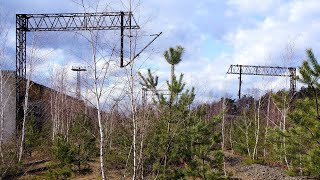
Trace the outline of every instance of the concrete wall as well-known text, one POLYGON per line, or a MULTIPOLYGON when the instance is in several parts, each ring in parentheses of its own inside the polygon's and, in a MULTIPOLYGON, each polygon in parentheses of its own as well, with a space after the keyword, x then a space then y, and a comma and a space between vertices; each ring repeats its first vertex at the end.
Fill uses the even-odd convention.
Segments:
POLYGON ((1 103, 4 110, 4 120, 3 118, 4 126, 4 140, 8 140, 9 139, 15 135, 16 123, 15 118, 16 120, 16 99, 15 78, 15 72, 13 71, 3 71, 3 77, 2 75, 3 85, 3 92, 1 92, 1 88, 0 90, 0 94, 1 93, 3 93, 3 98, 1 103))
MULTIPOLYGON (((95 119, 96 113, 96 108, 86 106, 84 102, 78 99, 62 93, 60 93, 52 89, 37 83, 33 82, 29 92, 29 110, 32 111, 28 113, 34 115, 39 125, 45 122, 52 122, 54 118, 52 113, 57 113, 55 114, 59 117, 59 121, 63 127, 68 126, 65 124, 71 123, 75 117, 77 113, 82 112, 88 114, 86 115, 92 119, 95 119), (58 111, 54 109, 58 107, 58 111)), ((4 100, 4 139, 7 140, 12 137, 16 135, 16 129, 22 128, 22 106, 19 112, 21 117, 16 122, 16 92, 15 75, 15 71, 3 71, 4 89, 3 87, 4 100)), ((25 87, 26 80, 21 80, 21 87, 25 87)))

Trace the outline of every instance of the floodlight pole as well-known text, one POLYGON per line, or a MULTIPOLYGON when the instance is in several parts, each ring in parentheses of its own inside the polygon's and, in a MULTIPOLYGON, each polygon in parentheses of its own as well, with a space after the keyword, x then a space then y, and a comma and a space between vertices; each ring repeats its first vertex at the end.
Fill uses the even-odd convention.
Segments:
POLYGON ((87 70, 83 67, 72 67, 71 70, 77 72, 77 76, 76 89, 76 95, 78 99, 81 99, 81 76, 80 72, 82 71, 86 71, 87 70))

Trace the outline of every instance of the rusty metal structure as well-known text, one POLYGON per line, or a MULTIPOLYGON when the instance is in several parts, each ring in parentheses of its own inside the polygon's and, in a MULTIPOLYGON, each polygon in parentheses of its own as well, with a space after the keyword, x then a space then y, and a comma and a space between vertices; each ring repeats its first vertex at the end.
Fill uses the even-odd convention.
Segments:
POLYGON ((294 67, 284 67, 262 66, 242 65, 230 65, 229 70, 228 68, 227 74, 239 74, 239 87, 238 94, 239 100, 241 96, 242 75, 249 75, 268 76, 276 76, 289 77, 290 79, 290 95, 294 95, 296 88, 296 68, 294 67))
POLYGON ((124 31, 128 29, 140 29, 131 12, 103 12, 101 13, 70 13, 48 14, 17 14, 16 17, 16 108, 17 114, 16 112, 17 125, 21 113, 22 107, 21 103, 22 103, 24 88, 20 86, 22 81, 26 76, 26 54, 27 32, 42 31, 74 31, 97 30, 120 30, 120 67, 124 67, 123 62, 123 57, 124 35, 124 31))

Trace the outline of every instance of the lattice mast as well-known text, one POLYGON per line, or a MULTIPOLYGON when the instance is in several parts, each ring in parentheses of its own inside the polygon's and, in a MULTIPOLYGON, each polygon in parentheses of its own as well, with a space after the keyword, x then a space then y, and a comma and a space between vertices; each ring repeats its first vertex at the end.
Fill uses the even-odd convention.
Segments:
POLYGON ((124 31, 130 29, 140 29, 140 28, 134 18, 132 12, 121 12, 113 12, 91 13, 70 13, 48 14, 17 14, 16 17, 16 97, 17 115, 16 119, 20 119, 18 117, 21 110, 21 99, 23 99, 23 93, 24 89, 20 87, 21 79, 26 77, 26 36, 27 32, 40 31, 72 31, 95 30, 120 30, 120 67, 124 67, 128 65, 133 61, 162 34, 162 32, 149 36, 155 36, 148 44, 131 59, 124 65, 124 31))
POLYGON ((77 67, 72 67, 71 70, 77 72, 77 76, 76 89, 76 97, 79 99, 81 99, 81 74, 79 74, 83 71, 85 71, 87 70, 83 67, 79 67, 81 66, 77 67))
POLYGON ((71 31, 94 30, 120 30, 120 67, 124 67, 123 62, 123 45, 124 31, 127 29, 138 29, 140 28, 137 24, 131 12, 105 12, 101 13, 70 13, 48 14, 17 14, 16 17, 16 115, 17 127, 19 127, 19 118, 22 112, 22 105, 24 93, 24 88, 20 86, 22 79, 26 77, 26 45, 27 37, 26 39, 27 32, 42 31, 71 31))
POLYGON ((229 70, 228 68, 227 74, 239 74, 239 87, 238 94, 239 100, 241 96, 242 75, 250 75, 269 76, 275 76, 290 77, 290 94, 293 96, 296 90, 296 68, 294 67, 284 67, 262 66, 242 65, 230 65, 229 70))

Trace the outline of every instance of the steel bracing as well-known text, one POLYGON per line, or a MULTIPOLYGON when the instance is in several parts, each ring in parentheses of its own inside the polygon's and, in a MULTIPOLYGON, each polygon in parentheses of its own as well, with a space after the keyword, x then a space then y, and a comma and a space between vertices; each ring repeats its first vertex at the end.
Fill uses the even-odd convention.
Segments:
POLYGON ((121 60, 123 60, 123 31, 126 29, 140 29, 133 17, 132 13, 128 12, 107 12, 103 13, 73 13, 51 14, 16 14, 16 62, 17 76, 25 77, 26 73, 26 32, 39 31, 72 31, 95 30, 120 30, 121 32, 120 36, 121 40, 121 50, 120 52, 121 60))
POLYGON ((227 74, 239 74, 239 90, 238 95, 240 99, 241 97, 241 96, 242 75, 250 75, 269 76, 277 76, 290 77, 290 93, 293 95, 296 89, 296 68, 294 67, 284 67, 262 66, 242 65, 230 65, 229 70, 228 68, 227 74))
POLYGON ((78 99, 81 99, 81 76, 80 72, 85 71, 87 71, 85 67, 81 67, 79 66, 77 67, 72 67, 71 70, 77 72, 77 76, 76 89, 76 95, 78 99))
POLYGON ((21 104, 20 98, 24 95, 20 92, 23 92, 23 87, 20 86, 21 78, 26 78, 26 36, 27 32, 38 31, 72 31, 95 30, 120 30, 120 67, 124 67, 123 62, 123 46, 124 30, 129 29, 139 29, 139 27, 133 16, 132 12, 105 12, 101 13, 71 13, 49 14, 17 14, 16 17, 16 88, 17 92, 16 96, 17 98, 16 102, 17 110, 17 119, 18 119, 21 104))
POLYGON ((24 27, 26 28, 25 31, 62 31, 93 30, 117 30, 121 28, 130 29, 140 29, 130 12, 107 12, 103 13, 73 13, 51 14, 17 14, 17 19, 25 19, 24 27))

